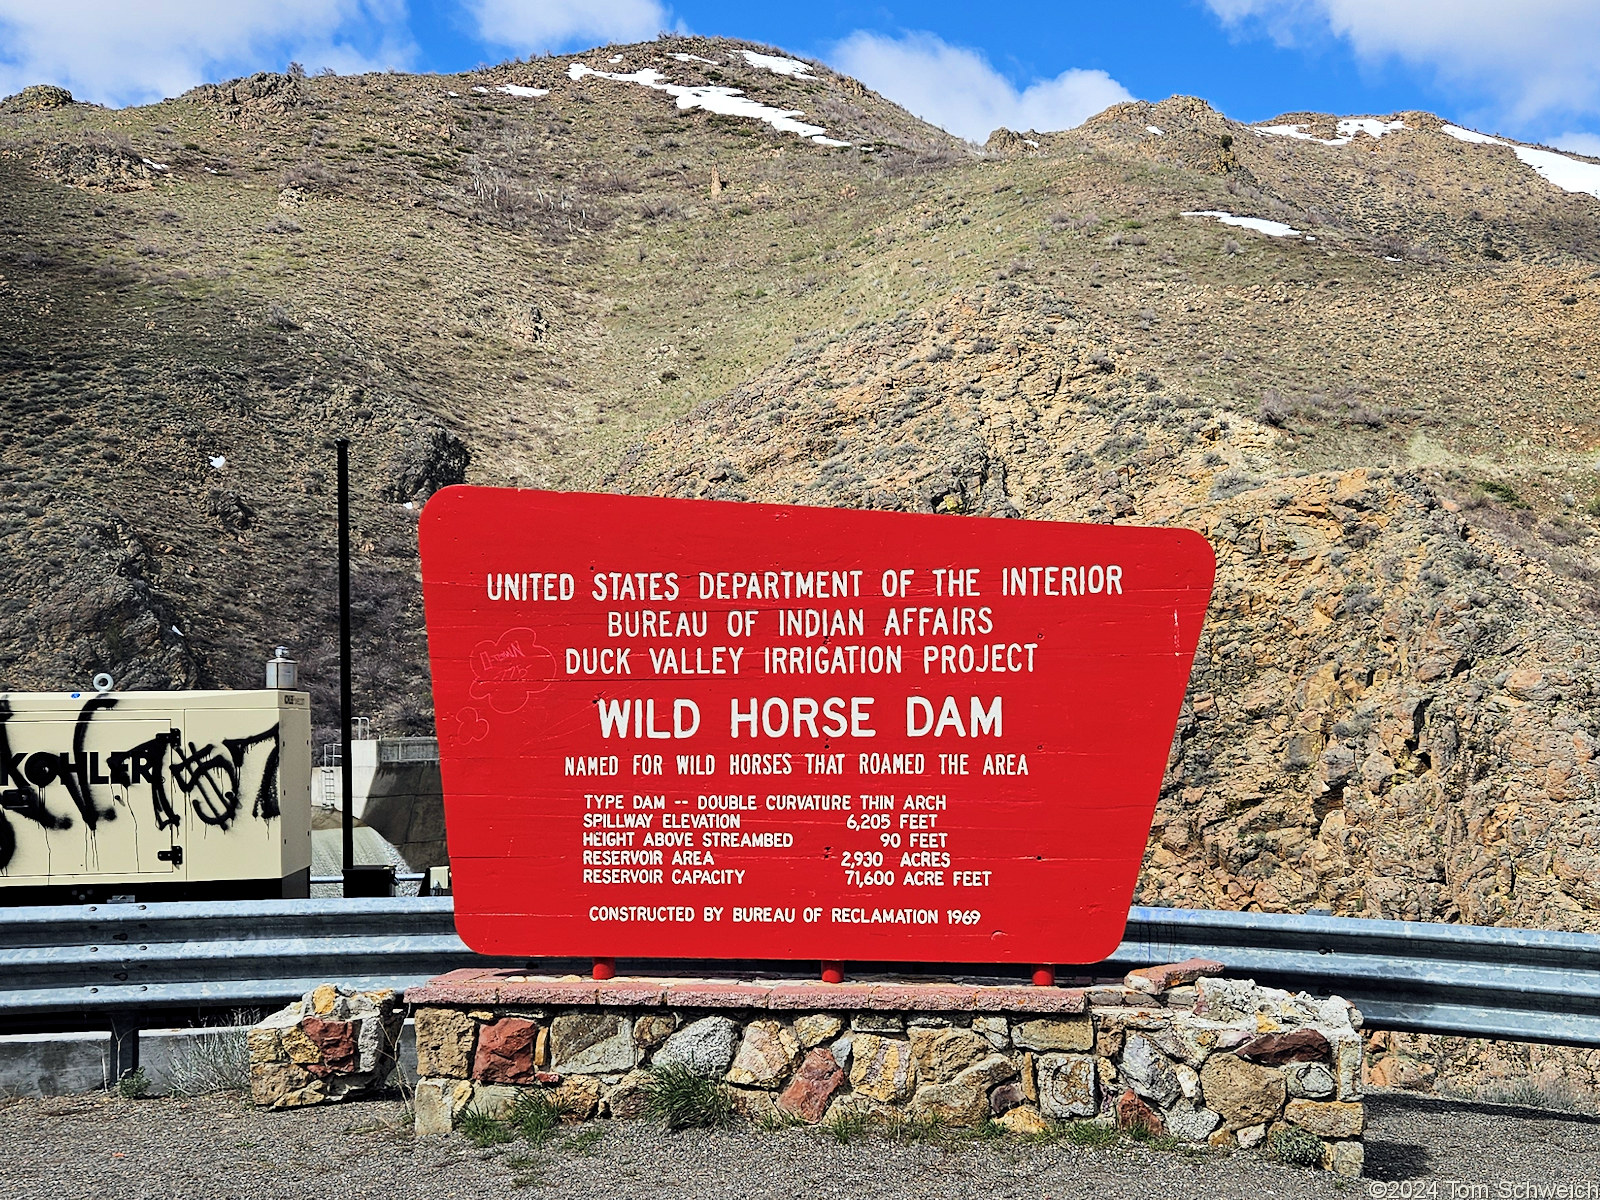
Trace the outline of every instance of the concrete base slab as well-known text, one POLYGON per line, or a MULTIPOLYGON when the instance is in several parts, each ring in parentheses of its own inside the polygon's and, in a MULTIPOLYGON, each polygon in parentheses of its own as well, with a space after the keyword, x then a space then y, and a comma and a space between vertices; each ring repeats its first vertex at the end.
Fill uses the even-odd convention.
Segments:
POLYGON ((108 1032, 21 1034, 0 1036, 0 1095, 32 1097, 67 1095, 99 1090, 107 1085, 111 1046, 108 1032))
MULTIPOLYGON (((0 1035, 0 1097, 35 1097, 69 1095, 102 1090, 110 1085, 110 1034, 93 1032, 0 1035)), ((248 1087, 248 1026, 148 1029, 139 1034, 139 1063, 147 1082, 147 1095, 167 1095, 175 1092, 212 1090, 229 1079, 237 1079, 239 1086, 248 1087)), ((395 1082, 413 1090, 418 1076, 414 1023, 407 1019, 400 1038, 395 1082)))

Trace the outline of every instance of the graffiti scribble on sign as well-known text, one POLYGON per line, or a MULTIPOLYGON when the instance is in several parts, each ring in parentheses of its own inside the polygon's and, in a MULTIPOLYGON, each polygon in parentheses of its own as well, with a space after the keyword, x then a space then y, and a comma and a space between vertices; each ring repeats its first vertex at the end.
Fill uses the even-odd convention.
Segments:
POLYGON ((455 733, 460 744, 467 745, 480 741, 487 737, 490 729, 489 723, 484 719, 475 707, 468 706, 458 711, 453 718, 455 733))
POLYGON ((548 689, 555 675, 556 663, 551 651, 538 644, 536 632, 528 628, 515 628, 505 632, 498 639, 478 641, 471 654, 473 678, 469 693, 473 699, 486 700, 496 712, 507 714, 521 711, 530 696, 548 689))
POLYGON ((15 714, 8 698, 0 697, 0 873, 6 870, 17 851, 17 833, 10 816, 31 822, 47 834, 67 830, 80 822, 90 831, 118 816, 117 804, 95 789, 147 787, 157 831, 175 829, 182 821, 167 787, 169 782, 187 799, 197 820, 225 831, 233 824, 248 790, 253 817, 271 821, 282 811, 277 780, 281 730, 277 723, 253 736, 223 739, 220 751, 212 742, 202 747, 190 742, 185 753, 181 731, 162 733, 125 748, 109 749, 103 744, 116 733, 118 723, 94 722, 95 715, 116 708, 116 696, 95 696, 82 705, 74 722, 71 749, 13 752, 10 731, 15 714), (53 811, 45 797, 52 786, 64 790, 73 813, 53 811))

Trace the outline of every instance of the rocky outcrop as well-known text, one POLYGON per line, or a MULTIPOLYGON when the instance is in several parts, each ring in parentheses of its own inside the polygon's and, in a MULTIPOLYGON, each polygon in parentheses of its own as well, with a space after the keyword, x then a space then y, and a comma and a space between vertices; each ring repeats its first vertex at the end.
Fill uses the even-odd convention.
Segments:
POLYGON ((115 140, 84 142, 60 142, 47 147, 37 159, 41 171, 75 187, 112 192, 126 192, 149 188, 165 171, 160 165, 142 156, 131 148, 115 140))
POLYGON ((1583 929, 1600 927, 1600 825, 1575 806, 1600 789, 1592 629, 1600 595, 1586 562, 1539 535, 1509 502, 1461 492, 1441 473, 1376 467, 1279 473, 1287 435, 1271 424, 1161 392, 1159 380, 1128 367, 1091 335, 1068 340, 996 310, 993 295, 975 294, 897 321, 868 340, 846 336, 796 354, 790 364, 703 407, 657 445, 638 447, 612 485, 679 496, 723 496, 736 475, 739 496, 769 501, 1065 520, 1187 526, 1204 532, 1217 554, 1217 585, 1176 732, 1140 880, 1138 902, 1200 908, 1330 911, 1338 915, 1583 929), (799 401, 815 379, 851 379, 819 405, 799 401), (695 445, 716 443, 714 462, 695 445))
POLYGON ((75 101, 70 91, 59 86, 39 84, 25 87, 19 92, 0 100, 0 112, 11 113, 22 113, 43 112, 72 105, 75 101))
POLYGON ((1073 131, 1078 144, 1103 149, 1114 145, 1121 153, 1130 153, 1165 164, 1178 165, 1205 175, 1230 177, 1237 183, 1255 183, 1254 177, 1241 161, 1236 146, 1237 139, 1248 135, 1248 128, 1213 110, 1205 101, 1194 97, 1174 96, 1158 103, 1134 102, 1111 106, 1073 131))
POLYGON ((182 99, 218 108, 231 118, 236 118, 243 114, 282 114, 300 105, 305 99, 304 74, 259 72, 251 75, 214 84, 200 85, 184 93, 182 99))

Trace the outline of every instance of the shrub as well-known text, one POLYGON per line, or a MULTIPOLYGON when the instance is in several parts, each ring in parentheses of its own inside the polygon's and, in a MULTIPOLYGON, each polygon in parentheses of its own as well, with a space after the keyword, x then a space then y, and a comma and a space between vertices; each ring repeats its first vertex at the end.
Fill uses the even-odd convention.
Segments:
POLYGON ((144 1098, 148 1094, 149 1088, 149 1081, 142 1067, 136 1068, 119 1079, 116 1085, 117 1095, 123 1099, 132 1100, 144 1098))
POLYGON ((1563 1079, 1547 1080, 1525 1078, 1512 1081, 1498 1082, 1484 1086, 1477 1094, 1477 1098, 1488 1103, 1563 1112, 1594 1113, 1596 1104, 1584 1091, 1563 1079))
POLYGON ((1322 1142, 1316 1135, 1293 1125, 1279 1125, 1269 1136, 1266 1149, 1268 1157, 1286 1165, 1307 1167, 1320 1166, 1322 1159, 1322 1142))
POLYGON ((732 1118, 732 1099, 727 1090, 715 1082, 701 1078, 679 1062, 651 1070, 650 1079, 643 1085, 647 1113, 662 1120, 670 1131, 691 1128, 714 1128, 726 1126, 732 1118))
POLYGON ((482 208, 496 215, 513 216, 523 213, 528 208, 528 198, 524 190, 504 171, 475 161, 470 164, 470 186, 473 196, 482 208))
POLYGON ((1508 484, 1495 480, 1481 480, 1478 485, 1484 493, 1512 507, 1525 507, 1516 490, 1508 484))
POLYGON ((1586 531, 1581 524, 1561 515, 1556 515, 1538 527, 1537 532, 1547 541, 1558 546, 1568 546, 1578 543, 1584 538, 1586 531))
POLYGON ((1294 412, 1293 405, 1277 389, 1269 388, 1262 395, 1258 408, 1259 418, 1265 423, 1275 427, 1284 427, 1294 412))
POLYGON ((1228 499, 1258 486, 1260 481, 1252 475, 1240 469, 1234 469, 1221 472, 1215 476, 1209 497, 1214 500, 1228 499))
POLYGON ((294 188, 303 192, 328 195, 337 192, 340 180, 330 169, 320 162, 308 160, 287 168, 281 178, 281 187, 294 188))
POLYGON ((299 327, 283 304, 276 302, 269 303, 264 323, 271 328, 286 331, 297 330, 299 327))
POLYGON ((250 1056, 247 1031, 242 1028, 228 1028, 202 1034, 181 1043, 175 1053, 170 1071, 173 1092, 186 1097, 226 1091, 244 1090, 250 1086, 250 1056))

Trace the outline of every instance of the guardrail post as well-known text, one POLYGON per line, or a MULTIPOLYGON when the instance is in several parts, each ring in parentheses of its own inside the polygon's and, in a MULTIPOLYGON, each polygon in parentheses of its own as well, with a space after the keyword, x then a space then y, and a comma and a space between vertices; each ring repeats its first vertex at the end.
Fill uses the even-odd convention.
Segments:
POLYGON ((131 1013, 119 1012, 111 1016, 109 1079, 114 1084, 131 1074, 139 1068, 139 1038, 140 1030, 138 1018, 131 1013))

